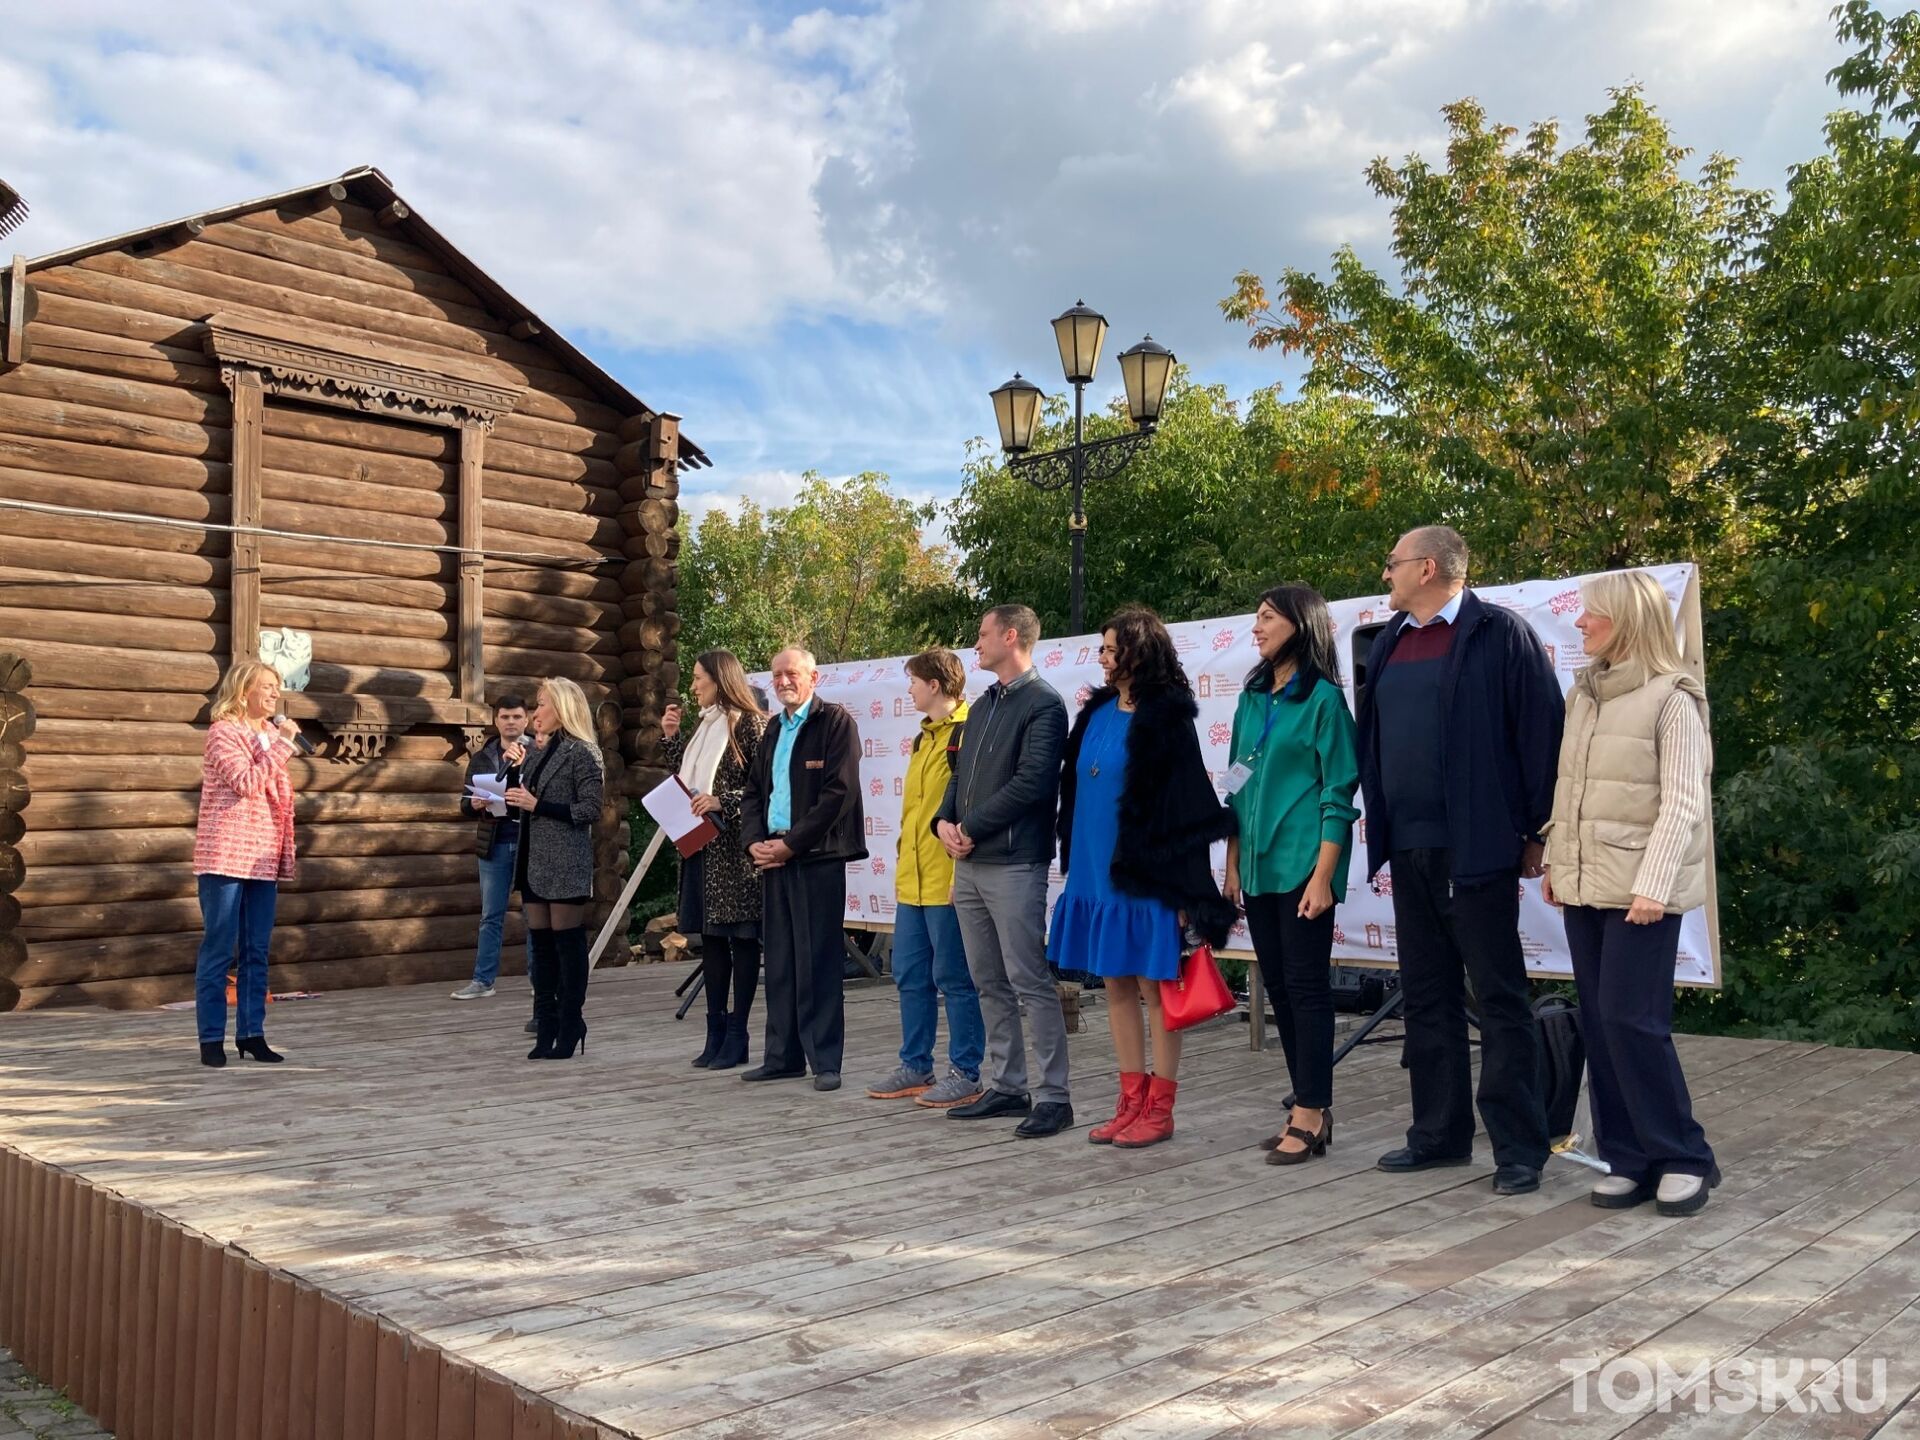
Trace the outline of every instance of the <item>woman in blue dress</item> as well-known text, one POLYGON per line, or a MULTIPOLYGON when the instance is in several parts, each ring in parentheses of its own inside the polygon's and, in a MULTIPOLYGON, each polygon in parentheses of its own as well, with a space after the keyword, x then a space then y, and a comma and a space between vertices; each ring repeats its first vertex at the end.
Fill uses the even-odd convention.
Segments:
POLYGON ((1197 704, 1167 628, 1151 610, 1130 607, 1104 626, 1099 657, 1107 683, 1090 696, 1076 719, 1065 750, 1058 834, 1065 888, 1053 916, 1049 957, 1060 969, 1089 971, 1104 978, 1121 1086, 1114 1119, 1090 1131, 1090 1141, 1135 1149, 1170 1137, 1181 1040, 1163 1024, 1159 982, 1178 978, 1185 948, 1183 928, 1217 945, 1224 943, 1236 915, 1214 882, 1209 847, 1235 832, 1232 812, 1220 802, 1204 764, 1195 727, 1197 704))

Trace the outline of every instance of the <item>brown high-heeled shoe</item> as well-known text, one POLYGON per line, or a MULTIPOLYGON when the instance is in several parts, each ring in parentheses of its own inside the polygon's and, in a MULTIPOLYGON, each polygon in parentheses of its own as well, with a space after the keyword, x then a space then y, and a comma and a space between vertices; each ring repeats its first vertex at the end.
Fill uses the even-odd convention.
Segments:
MULTIPOLYGON (((1280 1146, 1287 1132, 1289 1126, 1261 1141, 1259 1147, 1262 1151, 1269 1152, 1276 1151, 1280 1146)), ((1332 1107, 1329 1105, 1322 1108, 1323 1119, 1330 1124, 1332 1107)))
POLYGON ((1317 1132, 1308 1132, 1296 1126, 1289 1125, 1275 1140, 1274 1147, 1265 1155, 1266 1163, 1276 1165, 1291 1165, 1303 1163, 1312 1158, 1325 1155, 1331 1140, 1332 1126, 1330 1111, 1324 1111, 1317 1132), (1304 1148, 1297 1150, 1280 1149, 1278 1144, 1288 1136, 1304 1142, 1304 1148))

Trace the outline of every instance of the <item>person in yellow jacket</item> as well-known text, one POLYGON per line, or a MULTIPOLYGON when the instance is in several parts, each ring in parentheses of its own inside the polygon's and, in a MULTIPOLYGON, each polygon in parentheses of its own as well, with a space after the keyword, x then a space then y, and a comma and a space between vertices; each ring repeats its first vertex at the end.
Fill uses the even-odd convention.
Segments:
POLYGON ((953 651, 936 647, 906 661, 912 705, 923 715, 906 776, 896 871, 896 906, 891 968, 900 999, 903 1039, 896 1070, 867 1090, 870 1097, 880 1099, 912 1098, 922 1107, 944 1109, 975 1100, 982 1092, 979 1076, 986 1038, 978 994, 968 968, 961 932, 952 901, 954 862, 934 831, 934 820, 948 788, 954 757, 963 743, 967 713, 964 665, 953 651), (941 1000, 948 1019, 948 1071, 936 1084, 933 1056, 941 1000))

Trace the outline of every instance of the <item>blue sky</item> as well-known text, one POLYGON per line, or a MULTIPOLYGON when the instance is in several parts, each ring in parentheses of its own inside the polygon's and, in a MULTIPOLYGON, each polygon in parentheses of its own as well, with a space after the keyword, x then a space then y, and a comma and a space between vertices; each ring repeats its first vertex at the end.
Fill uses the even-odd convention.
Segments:
MULTIPOLYGON (((1271 356, 1252 356, 1215 308, 1239 268, 1317 267, 1343 241, 1381 262, 1387 214, 1359 178, 1373 155, 1439 154, 1441 104, 1471 93, 1511 125, 1557 115, 1567 135, 1621 83, 1640 82, 1686 146, 1740 156, 1748 183, 1779 186, 1790 163, 1817 152, 1835 49, 1825 0, 1122 0, 916 0, 828 7, 729 0, 574 0, 566 6, 486 0, 349 0, 324 7, 73 0, 13 7, 0 64, 0 172, 31 199, 34 217, 10 242, 30 254, 376 163, 436 226, 651 403, 675 411, 716 462, 689 498, 694 510, 743 495, 777 503, 806 471, 884 470, 916 498, 952 495, 967 441, 992 429, 986 392, 1018 368, 1048 387, 1059 380, 1047 319, 1082 296, 1110 317, 1109 357, 1150 330, 1203 379, 1241 393, 1289 376, 1271 356)), ((1110 358, 1099 391, 1118 390, 1110 358)))

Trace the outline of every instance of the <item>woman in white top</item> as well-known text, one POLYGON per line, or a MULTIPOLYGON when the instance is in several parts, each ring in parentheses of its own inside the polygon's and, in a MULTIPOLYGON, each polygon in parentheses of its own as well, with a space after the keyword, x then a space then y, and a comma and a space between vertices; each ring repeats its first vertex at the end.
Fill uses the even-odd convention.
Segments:
POLYGON ((700 935, 704 985, 708 1003, 706 1044, 691 1063, 698 1068, 733 1068, 748 1059, 747 1026, 760 971, 760 881, 743 848, 740 805, 747 775, 766 723, 755 702, 740 661, 728 650, 704 652, 692 666, 692 689, 700 711, 697 726, 684 726, 679 705, 670 706, 663 717, 663 755, 693 795, 693 811, 712 820, 720 836, 682 863, 677 927, 683 935, 700 935))
POLYGON ((1591 1192, 1594 1205, 1622 1209, 1654 1198, 1661 1214, 1686 1216, 1699 1210, 1720 1178, 1712 1150, 1695 1118, 1670 1031, 1680 916, 1707 901, 1707 804, 1711 757, 1705 691, 1683 668, 1667 598, 1658 581, 1642 570, 1596 576, 1582 585, 1583 613, 1577 622, 1590 663, 1571 686, 1546 854, 1545 898, 1562 907, 1579 995, 1595 1141, 1611 1172, 1591 1192))

